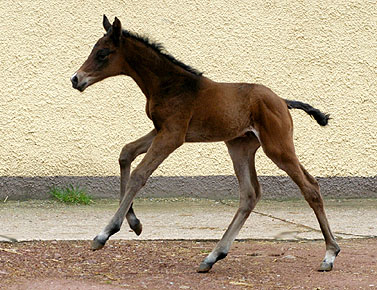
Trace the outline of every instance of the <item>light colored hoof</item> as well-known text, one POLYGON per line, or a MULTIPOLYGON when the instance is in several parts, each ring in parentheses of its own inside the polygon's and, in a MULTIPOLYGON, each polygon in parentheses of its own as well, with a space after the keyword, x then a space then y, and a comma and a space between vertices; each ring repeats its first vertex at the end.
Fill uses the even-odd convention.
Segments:
POLYGON ((93 251, 98 250, 104 247, 105 243, 106 242, 102 242, 97 239, 97 236, 92 242, 91 248, 93 251))
POLYGON ((212 265, 210 265, 204 262, 202 262, 199 267, 197 271, 199 273, 205 273, 209 272, 209 271, 212 267, 212 265))
POLYGON ((333 263, 329 263, 324 261, 321 264, 319 269, 317 270, 323 272, 331 271, 333 267, 333 263))

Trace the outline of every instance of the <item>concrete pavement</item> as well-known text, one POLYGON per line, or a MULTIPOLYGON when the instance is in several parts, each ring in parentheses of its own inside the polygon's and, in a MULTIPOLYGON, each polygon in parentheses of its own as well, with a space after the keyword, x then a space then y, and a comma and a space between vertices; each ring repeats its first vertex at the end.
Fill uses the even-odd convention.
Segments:
MULTIPOLYGON (((105 226, 117 209, 118 204, 117 200, 97 200, 94 204, 87 206, 68 205, 49 200, 34 200, 30 201, 0 201, 0 241, 15 240, 19 241, 38 240, 91 240, 105 226)), ((236 211, 238 204, 236 200, 216 201, 203 199, 172 198, 168 199, 139 199, 135 201, 134 208, 137 215, 143 224, 143 233, 138 237, 130 231, 126 222, 119 233, 115 234, 111 239, 140 239, 144 240, 163 239, 220 239, 236 211)), ((318 224, 313 212, 304 200, 287 200, 283 201, 261 200, 238 235, 238 239, 272 239, 283 240, 322 239, 318 224)), ((325 200, 328 218, 332 229, 338 239, 377 237, 377 199, 345 199, 343 200, 325 200)))

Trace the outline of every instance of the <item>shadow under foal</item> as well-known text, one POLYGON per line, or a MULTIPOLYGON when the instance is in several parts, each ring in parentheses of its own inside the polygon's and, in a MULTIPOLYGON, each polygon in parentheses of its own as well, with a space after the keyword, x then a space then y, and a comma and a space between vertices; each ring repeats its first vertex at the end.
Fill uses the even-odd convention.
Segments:
POLYGON ((146 38, 122 29, 120 21, 116 18, 112 25, 104 15, 103 22, 106 34, 98 40, 88 58, 71 79, 73 87, 82 92, 89 86, 105 78, 122 74, 132 77, 146 97, 146 114, 153 121, 154 129, 143 137, 127 145, 122 149, 119 160, 120 166, 120 206, 108 225, 94 239, 92 246, 94 250, 102 248, 111 235, 119 231, 125 216, 131 228, 138 236, 143 229, 132 208, 133 199, 152 173, 171 153, 185 142, 208 142, 225 141, 239 182, 240 192, 240 202, 239 207, 230 225, 217 245, 199 266, 198 272, 208 272, 216 262, 226 256, 235 238, 261 196, 261 188, 258 181, 255 168, 255 154, 260 145, 268 157, 280 168, 286 172, 299 187, 304 197, 316 215, 326 243, 326 254, 318 270, 327 272, 332 269, 335 258, 340 250, 330 229, 325 213, 323 202, 317 181, 305 170, 296 156, 293 141, 293 122, 288 109, 301 109, 313 117, 322 127, 327 124, 329 117, 311 106, 301 102, 282 99, 264 85, 241 83, 217 83, 205 77, 198 71, 182 63, 164 51, 162 46, 151 42, 146 38), (130 163, 139 155, 146 154, 130 176, 130 163))

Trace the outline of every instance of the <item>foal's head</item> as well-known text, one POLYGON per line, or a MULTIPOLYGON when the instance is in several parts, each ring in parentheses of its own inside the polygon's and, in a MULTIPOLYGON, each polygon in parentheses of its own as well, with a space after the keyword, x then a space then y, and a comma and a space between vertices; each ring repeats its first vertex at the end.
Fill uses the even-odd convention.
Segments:
POLYGON ((71 77, 72 87, 82 92, 89 86, 105 78, 125 73, 123 70, 125 69, 121 54, 123 43, 121 40, 122 34, 121 22, 116 17, 112 25, 104 14, 103 20, 103 24, 106 34, 97 41, 88 58, 75 74, 71 77))

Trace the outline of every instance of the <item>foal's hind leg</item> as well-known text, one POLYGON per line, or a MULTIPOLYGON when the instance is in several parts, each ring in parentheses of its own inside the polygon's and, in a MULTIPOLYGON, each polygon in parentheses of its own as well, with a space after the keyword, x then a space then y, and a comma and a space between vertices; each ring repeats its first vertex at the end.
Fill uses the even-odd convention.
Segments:
MULTIPOLYGON (((126 187, 129 180, 130 174, 130 170, 131 164, 136 157, 141 154, 145 153, 149 148, 156 134, 156 130, 153 130, 146 135, 124 146, 122 150, 119 158, 120 170, 120 202, 121 202, 125 194, 126 187)), ((140 235, 142 231, 142 225, 139 220, 136 216, 133 209, 133 204, 132 204, 126 215, 126 218, 131 229, 138 235, 140 235)))
POLYGON ((257 179, 254 162, 255 154, 260 145, 255 136, 251 136, 247 137, 242 137, 226 142, 228 150, 233 162, 235 172, 239 182, 240 192, 240 201, 239 208, 227 230, 215 248, 202 262, 199 267, 198 272, 208 272, 217 261, 226 257, 229 250, 238 233, 258 201, 261 195, 261 189, 257 179))
POLYGON ((280 168, 286 172, 299 187, 304 197, 314 212, 318 221, 326 243, 326 254, 324 259, 320 266, 319 271, 329 271, 333 268, 333 264, 336 257, 340 250, 340 248, 336 242, 331 230, 325 213, 323 200, 320 192, 318 183, 304 168, 299 162, 296 156, 294 148, 291 127, 290 123, 284 123, 284 120, 281 120, 281 124, 277 125, 272 123, 268 124, 271 126, 264 126, 262 130, 259 131, 262 147, 267 156, 280 168), (279 128, 279 132, 277 132, 272 128, 279 128))

